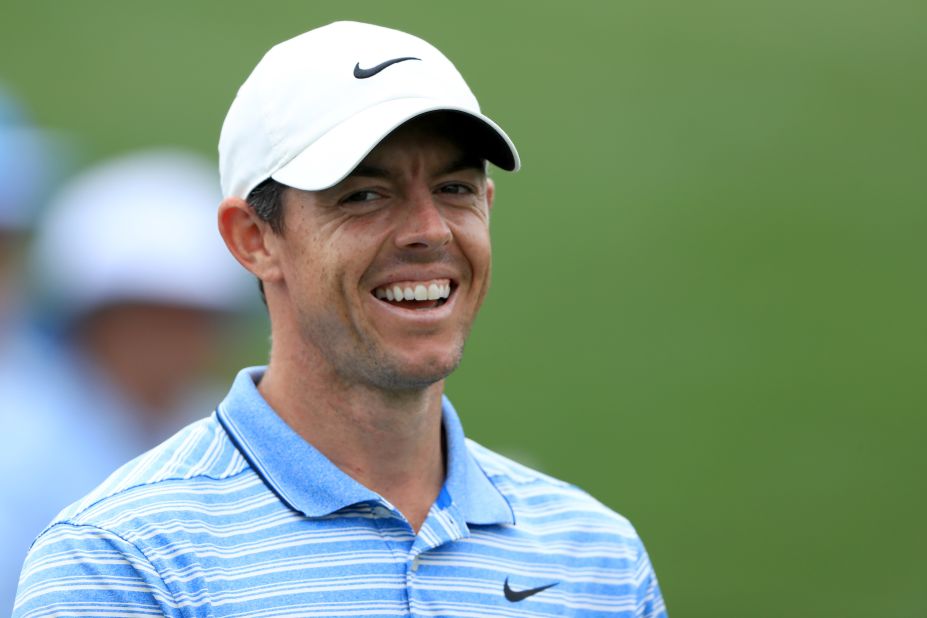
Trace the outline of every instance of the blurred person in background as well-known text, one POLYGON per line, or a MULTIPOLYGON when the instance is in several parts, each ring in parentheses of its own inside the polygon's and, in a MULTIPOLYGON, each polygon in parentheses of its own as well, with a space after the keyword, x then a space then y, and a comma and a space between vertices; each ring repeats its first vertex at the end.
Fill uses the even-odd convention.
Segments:
POLYGON ((224 318, 241 309, 251 287, 216 234, 215 205, 219 200, 218 181, 213 165, 193 154, 167 150, 136 153, 100 165, 73 179, 56 195, 40 223, 28 258, 31 278, 42 310, 41 328, 33 328, 27 358, 11 359, 0 389, 4 426, 14 430, 5 434, 0 452, 3 536, 2 601, 11 609, 22 561, 31 541, 61 508, 99 484, 114 469, 153 446, 214 403, 215 395, 203 382, 205 370, 214 363, 224 318))
MULTIPOLYGON (((60 171, 60 143, 54 134, 33 124, 19 100, 0 83, 0 419, 3 429, 0 459, 4 481, 0 481, 0 613, 11 610, 18 574, 18 562, 31 539, 17 540, 18 532, 28 520, 29 504, 15 504, 19 499, 6 491, 7 479, 21 472, 17 461, 26 444, 36 432, 33 415, 16 410, 13 401, 14 394, 19 391, 22 375, 18 367, 36 365, 42 358, 31 325, 23 274, 24 255, 42 199, 60 171)), ((43 524, 39 524, 29 533, 34 535, 43 524)), ((52 509, 45 509, 47 516, 53 515, 52 509)))
POLYGON ((24 316, 24 296, 21 278, 21 258, 42 196, 58 168, 52 135, 36 127, 29 120, 21 104, 0 83, 0 363, 4 363, 9 350, 14 344, 19 325, 24 316))

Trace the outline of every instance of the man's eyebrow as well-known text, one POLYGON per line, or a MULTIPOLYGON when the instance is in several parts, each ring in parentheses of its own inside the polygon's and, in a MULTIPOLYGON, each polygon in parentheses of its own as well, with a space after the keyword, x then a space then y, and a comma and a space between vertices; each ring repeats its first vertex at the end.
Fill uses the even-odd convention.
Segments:
POLYGON ((486 160, 476 155, 466 154, 457 159, 452 162, 442 170, 439 175, 447 174, 470 169, 474 169, 482 172, 486 172, 486 160))
POLYGON ((388 170, 370 165, 361 163, 353 170, 348 175, 348 177, 361 177, 384 178, 389 178, 393 175, 388 170))

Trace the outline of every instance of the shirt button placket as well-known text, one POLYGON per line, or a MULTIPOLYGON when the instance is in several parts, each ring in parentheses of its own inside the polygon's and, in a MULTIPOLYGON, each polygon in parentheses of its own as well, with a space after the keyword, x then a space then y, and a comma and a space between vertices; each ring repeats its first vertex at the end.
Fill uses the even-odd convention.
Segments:
POLYGON ((407 597, 409 604, 408 608, 410 616, 414 616, 417 614, 414 610, 416 603, 415 601, 417 597, 414 585, 416 576, 420 565, 420 555, 415 555, 408 563, 406 574, 407 588, 407 597))

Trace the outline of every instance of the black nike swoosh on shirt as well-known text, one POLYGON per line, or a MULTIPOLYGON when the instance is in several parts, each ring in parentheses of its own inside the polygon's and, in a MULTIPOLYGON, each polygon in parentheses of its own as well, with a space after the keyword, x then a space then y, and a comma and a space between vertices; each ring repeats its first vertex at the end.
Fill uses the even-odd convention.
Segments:
POLYGON ((358 62, 355 66, 353 72, 354 77, 358 79, 365 79, 373 76, 390 66, 397 63, 410 60, 420 60, 420 58, 410 57, 402 57, 388 60, 370 68, 361 68, 358 62))
POLYGON ((515 603, 523 600, 531 596, 557 585, 560 582, 556 582, 535 588, 518 591, 513 590, 509 585, 509 578, 507 577, 504 583, 504 589, 503 589, 506 600, 515 603))

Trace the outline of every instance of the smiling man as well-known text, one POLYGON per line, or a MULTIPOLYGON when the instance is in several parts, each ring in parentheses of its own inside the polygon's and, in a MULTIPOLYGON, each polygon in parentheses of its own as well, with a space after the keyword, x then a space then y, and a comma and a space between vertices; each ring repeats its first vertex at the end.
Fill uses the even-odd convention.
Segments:
POLYGON ((486 172, 487 161, 512 172, 519 168, 518 155, 509 137, 485 115, 455 67, 435 48, 414 36, 370 25, 341 22, 311 31, 270 49, 240 89, 225 120, 219 146, 224 199, 219 208, 219 229, 232 255, 260 281, 270 315, 272 347, 268 366, 244 369, 215 413, 118 471, 94 493, 65 511, 36 541, 22 574, 16 611, 17 616, 162 614, 174 616, 381 615, 477 616, 560 615, 665 616, 663 601, 647 554, 630 524, 577 488, 515 464, 467 440, 455 410, 443 395, 444 379, 459 365, 464 343, 489 286, 491 257, 489 222, 495 189, 486 172))

